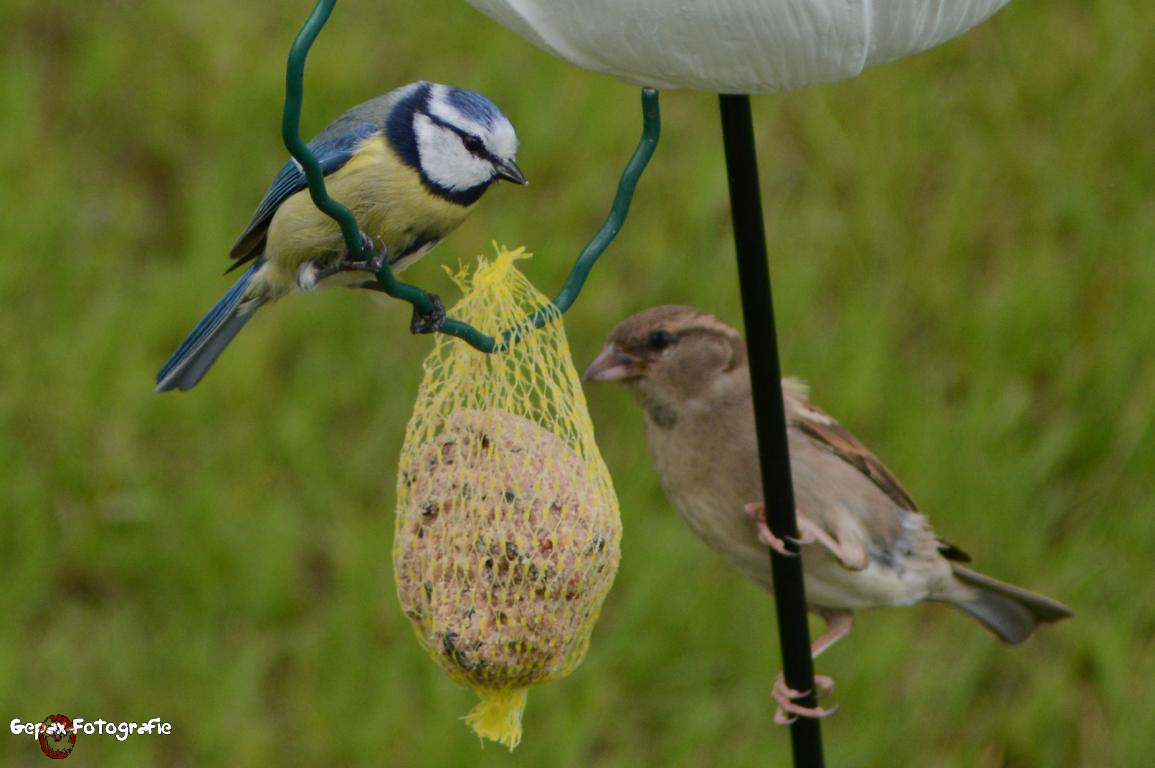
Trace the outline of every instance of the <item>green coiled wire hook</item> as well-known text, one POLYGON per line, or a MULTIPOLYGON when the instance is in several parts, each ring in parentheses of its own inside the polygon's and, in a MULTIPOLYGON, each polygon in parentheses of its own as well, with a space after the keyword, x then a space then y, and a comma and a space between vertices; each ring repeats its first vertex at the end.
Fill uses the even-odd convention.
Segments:
MULTIPOLYGON (((348 253, 359 260, 369 260, 376 256, 363 240, 355 218, 349 209, 328 195, 321 166, 300 136, 300 119, 303 100, 304 65, 308 52, 333 10, 337 0, 319 0, 295 40, 288 58, 285 101, 282 123, 282 137, 286 147, 302 168, 306 176, 310 195, 317 208, 337 222, 341 229, 348 253)), ((562 290, 551 302, 562 314, 570 308, 579 294, 593 265, 622 228, 639 178, 656 149, 660 133, 660 114, 657 90, 646 88, 642 92, 643 134, 621 177, 611 210, 604 224, 581 252, 562 290)), ((382 290, 389 296, 409 302, 420 315, 428 316, 435 310, 431 293, 398 279, 386 262, 375 277, 382 290)), ((482 352, 489 353, 503 349, 514 337, 511 331, 505 332, 499 341, 458 320, 447 317, 437 330, 461 339, 482 352)), ((534 328, 541 328, 553 313, 545 307, 535 312, 530 319, 534 328)))

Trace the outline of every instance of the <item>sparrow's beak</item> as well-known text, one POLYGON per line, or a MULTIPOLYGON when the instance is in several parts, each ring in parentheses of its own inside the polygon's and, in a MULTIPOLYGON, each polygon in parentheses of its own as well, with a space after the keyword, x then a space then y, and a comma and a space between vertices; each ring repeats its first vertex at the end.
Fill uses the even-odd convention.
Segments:
POLYGON ((520 185, 526 185, 528 182, 524 175, 516 163, 511 159, 498 162, 495 166, 499 177, 520 185))
POLYGON ((582 377, 583 381, 619 381, 631 379, 641 376, 641 370, 638 359, 622 351, 615 344, 607 344, 600 354, 587 369, 582 377))

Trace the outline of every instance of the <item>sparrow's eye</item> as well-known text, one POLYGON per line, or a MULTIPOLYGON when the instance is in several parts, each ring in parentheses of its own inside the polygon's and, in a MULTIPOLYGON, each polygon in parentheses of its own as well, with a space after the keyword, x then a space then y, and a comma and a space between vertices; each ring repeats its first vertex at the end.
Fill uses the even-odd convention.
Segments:
POLYGON ((484 145, 481 139, 472 135, 468 135, 463 138, 463 144, 468 151, 474 154, 480 153, 483 149, 484 145))
POLYGON ((654 350, 661 350, 667 348, 675 342, 675 337, 669 332, 663 329, 659 329, 651 333, 648 339, 648 346, 654 350))

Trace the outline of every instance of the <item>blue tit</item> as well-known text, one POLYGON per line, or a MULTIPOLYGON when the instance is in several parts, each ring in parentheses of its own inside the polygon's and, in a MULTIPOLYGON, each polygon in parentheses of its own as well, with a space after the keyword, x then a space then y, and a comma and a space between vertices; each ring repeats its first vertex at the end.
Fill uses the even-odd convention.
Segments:
MULTIPOLYGON (((308 144, 324 171, 328 193, 352 211, 364 235, 376 242, 396 271, 414 263, 464 220, 490 185, 500 178, 524 185, 527 181, 515 162, 518 140, 509 119, 489 100, 469 90, 418 81, 346 111, 308 144)), ((349 261, 339 225, 315 207, 308 193, 305 173, 293 159, 278 173, 231 252, 236 268, 248 265, 241 277, 199 323, 156 375, 156 391, 187 390, 195 386, 259 307, 295 291, 311 290, 323 279, 357 269, 375 271, 374 265, 349 261)))

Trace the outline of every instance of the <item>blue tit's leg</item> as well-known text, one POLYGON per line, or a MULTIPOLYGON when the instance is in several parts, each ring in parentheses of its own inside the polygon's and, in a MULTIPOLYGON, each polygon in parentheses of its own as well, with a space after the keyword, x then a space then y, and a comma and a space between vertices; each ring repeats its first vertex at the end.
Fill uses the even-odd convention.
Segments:
MULTIPOLYGON (((319 282, 324 279, 341 272, 366 272, 374 274, 380 271, 386 262, 388 250, 383 240, 379 237, 376 242, 365 233, 361 232, 363 251, 371 254, 367 259, 353 259, 347 250, 342 257, 331 263, 314 271, 313 276, 315 282, 319 282)), ((372 283, 368 281, 360 286, 367 287, 372 283)))
POLYGON ((415 304, 410 327, 411 334, 425 334, 439 331, 446 321, 447 312, 438 294, 429 293, 429 297, 432 305, 431 310, 428 314, 422 314, 415 304))
MULTIPOLYGON (((424 314, 414 305, 410 328, 412 334, 425 334, 437 332, 442 328, 447 318, 447 311, 438 294, 428 293, 432 306, 429 314, 424 314)), ((384 293, 385 289, 375 280, 363 282, 349 287, 375 291, 384 293)))
POLYGON ((372 238, 365 232, 361 232, 362 244, 362 253, 370 254, 369 258, 362 260, 353 260, 347 250, 341 262, 345 266, 345 271, 369 271, 375 274, 380 271, 388 259, 388 249, 382 237, 372 238))

